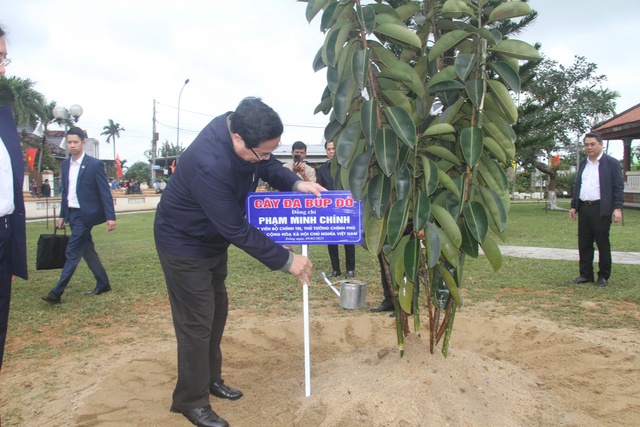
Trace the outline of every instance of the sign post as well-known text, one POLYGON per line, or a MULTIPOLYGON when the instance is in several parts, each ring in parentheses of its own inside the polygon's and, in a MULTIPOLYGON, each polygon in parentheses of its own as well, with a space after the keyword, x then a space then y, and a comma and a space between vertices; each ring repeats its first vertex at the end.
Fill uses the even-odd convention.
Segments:
MULTIPOLYGON (((247 221, 279 244, 302 245, 302 255, 307 256, 308 244, 361 244, 363 239, 362 204, 355 200, 349 191, 329 191, 322 193, 322 197, 318 198, 312 194, 293 192, 271 192, 249 193, 247 200, 247 221)), ((303 287, 303 314, 305 377, 305 396, 309 397, 311 393, 310 382, 309 298, 308 293, 309 283, 304 282, 303 287)))

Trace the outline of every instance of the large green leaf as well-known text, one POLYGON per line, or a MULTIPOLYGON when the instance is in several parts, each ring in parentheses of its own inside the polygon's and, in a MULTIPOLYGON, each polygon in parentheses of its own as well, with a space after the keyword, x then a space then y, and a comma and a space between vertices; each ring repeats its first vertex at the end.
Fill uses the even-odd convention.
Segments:
POLYGON ((407 313, 411 313, 413 296, 414 288, 414 284, 411 280, 405 279, 399 284, 398 295, 398 301, 402 310, 407 313))
POLYGON ((464 1, 460 0, 447 0, 443 5, 441 11, 441 15, 446 18, 460 18, 466 15, 474 16, 474 12, 464 1))
POLYGON ((431 195, 435 191, 438 186, 439 182, 438 168, 435 162, 423 155, 420 156, 422 163, 423 168, 424 188, 428 195, 431 195))
POLYGON ((391 206, 387 220, 388 239, 392 248, 396 247, 403 235, 408 221, 409 210, 408 207, 409 206, 408 199, 398 199, 391 206))
POLYGON ((483 156, 480 160, 480 166, 478 169, 488 186, 498 194, 503 195, 508 188, 508 178, 505 171, 496 160, 483 156))
POLYGON ((306 11, 306 18, 309 23, 311 22, 316 15, 329 1, 330 0, 309 0, 308 3, 306 11))
POLYGON ((455 69, 458 77, 461 81, 465 81, 476 64, 476 59, 478 57, 474 54, 470 54, 460 53, 456 58, 454 64, 455 69))
POLYGON ((401 286, 403 282, 405 277, 404 264, 404 254, 405 248, 409 240, 410 236, 408 235, 403 235, 395 248, 391 252, 389 261, 391 269, 393 284, 394 282, 394 288, 401 286))
POLYGON ((381 70, 379 77, 386 78, 402 82, 420 97, 425 95, 424 85, 420 77, 412 66, 399 60, 394 62, 389 63, 387 67, 381 70))
POLYGON ((428 89, 433 85, 446 81, 453 80, 457 77, 455 67, 453 66, 447 66, 441 70, 431 77, 427 85, 428 89))
POLYGON ((488 24, 492 22, 525 16, 531 13, 531 9, 529 5, 523 2, 519 1, 507 1, 496 6, 491 12, 488 19, 485 24, 488 24))
POLYGON ((465 82, 465 87, 467 94, 469 98, 472 102, 476 109, 479 109, 482 104, 482 100, 484 93, 484 80, 480 79, 474 80, 469 80, 465 82))
POLYGON ((363 102, 361 109, 361 121, 363 133, 366 140, 370 145, 374 144, 378 130, 378 125, 376 99, 372 98, 363 102))
POLYGON ((447 286, 454 301, 459 305, 461 304, 460 294, 457 285, 453 276, 445 267, 440 264, 437 264, 437 269, 444 281, 447 286))
POLYGON ((375 12, 371 5, 362 6, 358 5, 357 8, 357 13, 358 19, 361 25, 365 30, 369 36, 374 30, 376 21, 375 12))
POLYGON ((409 169, 405 164, 405 166, 398 168, 393 176, 395 184, 396 194, 396 198, 401 199, 408 198, 412 191, 412 184, 413 180, 409 169))
POLYGON ((439 182, 442 186, 450 191, 457 196, 460 197, 459 189, 451 178, 446 172, 442 170, 438 167, 437 169, 439 182))
POLYGON ((352 74, 355 82, 359 89, 363 89, 365 84, 368 80, 369 60, 370 55, 368 49, 356 49, 353 56, 352 69, 352 74))
POLYGON ((374 254, 378 254, 382 247, 386 234, 386 221, 380 217, 380 219, 373 216, 368 219, 365 228, 364 237, 367 250, 374 254))
POLYGON ((445 259, 455 268, 457 268, 459 264, 458 250, 449 237, 445 231, 438 227, 436 227, 437 233, 438 233, 441 246, 441 251, 445 259))
POLYGON ((322 15, 320 27, 320 31, 325 32, 335 23, 337 18, 344 9, 346 5, 339 4, 337 1, 333 1, 328 4, 322 15))
POLYGON ((349 108, 355 94, 355 89, 356 87, 353 83, 353 79, 351 75, 348 75, 340 82, 334 97, 333 107, 338 121, 344 123, 349 112, 349 108))
POLYGON ((429 51, 428 58, 430 62, 437 58, 445 52, 453 47, 469 36, 469 32, 462 30, 455 30, 447 33, 442 36, 437 40, 429 51))
POLYGON ((465 160, 470 167, 474 167, 479 160, 482 153, 483 145, 483 130, 475 127, 470 127, 462 130, 460 137, 460 142, 463 155, 465 160))
POLYGON ((505 56, 523 60, 536 60, 540 59, 540 54, 534 47, 527 43, 519 40, 509 39, 505 39, 493 47, 492 50, 505 56))
POLYGON ((350 190, 355 199, 362 200, 364 196, 364 189, 368 179, 369 166, 373 152, 374 151, 370 149, 366 150, 355 158, 349 167, 349 184, 350 190))
POLYGON ((414 282, 416 281, 419 268, 420 244, 420 239, 416 238, 412 233, 404 249, 404 268, 406 276, 408 277, 410 281, 414 282))
POLYGON ((430 216, 431 210, 431 204, 428 196, 426 191, 419 191, 414 204, 413 213, 413 219, 414 231, 418 232, 422 230, 426 225, 430 216))
POLYGON ((424 150, 449 162, 456 165, 460 165, 461 163, 457 156, 448 149, 442 146, 435 145, 431 145, 424 148, 424 150))
POLYGON ((503 201, 499 195, 491 189, 484 187, 477 187, 480 191, 485 209, 493 221, 493 222, 498 229, 494 230, 497 234, 501 233, 506 229, 508 221, 507 211, 503 201))
POLYGON ((498 246, 492 238, 487 236, 481 244, 484 254, 488 260, 494 271, 498 271, 501 266, 502 258, 500 250, 498 246))
POLYGON ((380 219, 384 214, 389 204, 391 193, 391 179, 383 174, 377 174, 370 180, 367 195, 367 199, 372 211, 376 218, 380 219))
POLYGON ((432 223, 428 222, 425 231, 425 238, 424 243, 426 251, 426 262, 428 268, 433 268, 436 264, 440 256, 441 250, 441 245, 439 235, 436 227, 432 223))
POLYGON ((483 143, 485 147, 490 152, 499 160, 504 163, 507 158, 505 152, 502 148, 500 144, 492 138, 486 135, 483 139, 483 143))
POLYGON ((408 19, 417 13, 421 11, 421 6, 420 2, 412 1, 413 2, 408 2, 395 8, 395 10, 401 20, 404 21, 408 19))
POLYGON ((413 148, 417 142, 417 136, 415 124, 407 111, 399 107, 389 107, 384 109, 384 114, 398 137, 406 144, 410 147, 413 148))
POLYGON ((433 136, 447 134, 451 133, 455 133, 455 128, 451 124, 447 123, 432 123, 422 135, 425 136, 433 136))
POLYGON ((393 130, 388 128, 383 128, 377 135, 375 142, 375 151, 378 164, 383 173, 387 176, 391 176, 395 170, 398 158, 398 148, 397 137, 393 130))
POLYGON ((521 87, 521 80, 516 70, 515 71, 508 62, 504 61, 498 61, 496 62, 489 62, 489 67, 498 74, 511 89, 516 92, 519 92, 521 87))
POLYGON ((472 235, 467 225, 463 223, 464 224, 460 224, 460 229, 462 236, 462 243, 460 249, 463 253, 474 258, 477 258, 479 254, 479 244, 472 235))
POLYGON ((344 46, 352 27, 351 22, 343 22, 331 28, 327 35, 322 52, 322 58, 325 63, 331 66, 335 66, 339 56, 344 46))
POLYGON ((422 43, 419 37, 412 31, 403 24, 389 23, 384 23, 376 26, 374 30, 374 34, 380 34, 399 42, 413 47, 419 50, 422 50, 422 43))
POLYGON ((354 144, 360 139, 361 133, 361 129, 360 122, 351 122, 346 127, 339 135, 337 141, 335 141, 336 153, 337 158, 340 165, 346 168, 348 168, 351 162, 354 151, 354 144))
POLYGON ((488 231, 488 219, 487 214, 482 204, 476 201, 470 201, 463 206, 463 213, 466 221, 466 225, 471 233, 476 242, 483 242, 488 231))
POLYGON ((320 71, 322 69, 327 66, 326 65, 322 58, 322 47, 321 47, 316 54, 316 55, 313 60, 312 65, 314 72, 320 71))
POLYGON ((437 220, 440 226, 447 234, 457 249, 461 246, 462 238, 458 225, 453 217, 448 210, 442 207, 434 204, 431 208, 431 212, 436 220, 437 220))
POLYGON ((441 92, 454 91, 458 91, 466 88, 464 84, 456 80, 447 80, 441 82, 432 84, 428 86, 428 90, 426 91, 430 94, 433 94, 441 92))
POLYGON ((518 116, 518 112, 517 107, 507 88, 500 82, 496 80, 488 80, 488 84, 491 89, 491 93, 494 95, 495 100, 499 105, 509 123, 516 123, 518 116))

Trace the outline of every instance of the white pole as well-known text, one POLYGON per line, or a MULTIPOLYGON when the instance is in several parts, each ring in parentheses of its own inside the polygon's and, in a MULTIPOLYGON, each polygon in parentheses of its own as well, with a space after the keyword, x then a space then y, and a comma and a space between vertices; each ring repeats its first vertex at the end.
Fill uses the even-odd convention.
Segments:
MULTIPOLYGON (((310 350, 309 327, 309 306, 308 283, 304 281, 303 288, 303 318, 304 340, 305 377, 305 397, 309 397, 311 393, 310 380, 310 350)), ((308 245, 302 245, 302 256, 308 256, 308 245)))

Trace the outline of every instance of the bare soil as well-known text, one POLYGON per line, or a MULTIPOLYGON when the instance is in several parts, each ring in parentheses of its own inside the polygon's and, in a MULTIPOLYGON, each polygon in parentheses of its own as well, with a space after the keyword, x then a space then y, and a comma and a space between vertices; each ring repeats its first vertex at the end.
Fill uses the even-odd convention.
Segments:
MULTIPOLYGON (((481 304, 458 311, 448 358, 429 352, 428 334, 407 336, 404 358, 398 355, 393 320, 385 314, 346 312, 343 317, 323 314, 322 310, 312 310, 311 333, 311 397, 305 397, 302 320, 285 316, 268 316, 237 310, 231 312, 223 344, 225 382, 242 390, 245 396, 235 403, 210 397, 213 409, 235 426, 363 426, 579 426, 640 426, 640 332, 628 330, 607 331, 563 328, 545 319, 505 315, 498 304, 481 304)), ((176 375, 175 341, 168 311, 149 324, 158 332, 141 334, 114 328, 104 344, 80 354, 68 354, 35 366, 35 360, 13 360, 4 366, 0 381, 0 403, 5 426, 190 426, 186 418, 168 411, 176 375)))

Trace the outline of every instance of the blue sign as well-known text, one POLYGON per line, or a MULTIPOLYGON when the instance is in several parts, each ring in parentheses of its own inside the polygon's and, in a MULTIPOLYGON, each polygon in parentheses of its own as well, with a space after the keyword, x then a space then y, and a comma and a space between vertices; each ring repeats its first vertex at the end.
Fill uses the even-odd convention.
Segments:
POLYGON ((328 191, 322 193, 322 197, 318 198, 310 193, 288 192, 266 192, 250 193, 247 199, 247 221, 260 230, 278 244, 362 244, 363 229, 362 218, 362 203, 355 200, 349 191, 328 191))

